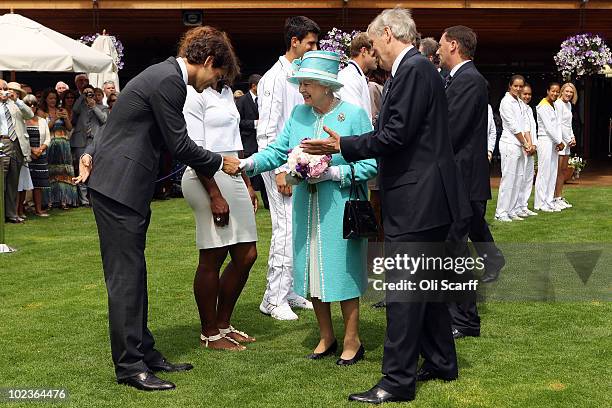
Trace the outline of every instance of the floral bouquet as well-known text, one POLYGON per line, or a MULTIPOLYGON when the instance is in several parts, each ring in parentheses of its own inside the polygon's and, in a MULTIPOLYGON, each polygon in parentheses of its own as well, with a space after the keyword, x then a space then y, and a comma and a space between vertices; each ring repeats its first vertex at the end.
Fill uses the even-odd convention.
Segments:
POLYGON ((314 155, 306 153, 298 146, 297 146, 289 151, 287 163, 289 170, 286 178, 288 184, 297 185, 301 181, 310 178, 318 178, 328 170, 332 159, 331 155, 314 155))
POLYGON ((320 42, 320 48, 324 51, 330 51, 338 53, 341 56, 340 69, 345 67, 349 60, 349 49, 353 37, 359 33, 358 31, 353 31, 349 33, 333 27, 320 42))
POLYGON ((586 164, 586 160, 585 160, 578 156, 574 156, 570 158, 568 162, 568 166, 574 169, 574 173, 573 178, 579 178, 579 175, 581 171, 585 168, 586 164))
POLYGON ((570 80, 573 75, 578 78, 600 73, 606 64, 612 64, 612 54, 609 47, 605 43, 599 35, 587 34, 580 34, 568 38, 561 44, 561 48, 554 58, 556 65, 565 80, 570 80))
MULTIPOLYGON (((124 66, 124 62, 123 60, 124 54, 124 47, 121 41, 115 36, 109 36, 117 52, 116 58, 115 56, 114 61, 117 67, 117 70, 121 70, 124 66)), ((97 34, 83 35, 77 40, 88 46, 91 46, 97 37, 101 35, 100 33, 95 33, 97 34)), ((105 33, 101 34, 105 36, 105 33)))

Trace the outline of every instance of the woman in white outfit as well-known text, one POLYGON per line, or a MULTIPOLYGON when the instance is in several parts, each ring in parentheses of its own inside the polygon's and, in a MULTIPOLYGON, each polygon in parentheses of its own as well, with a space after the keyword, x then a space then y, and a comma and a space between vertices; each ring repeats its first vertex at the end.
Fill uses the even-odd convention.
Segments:
POLYGON ((517 206, 520 188, 522 185, 526 153, 532 151, 533 147, 531 141, 529 122, 527 115, 527 108, 520 98, 520 94, 524 85, 524 78, 520 75, 513 75, 510 80, 508 89, 500 105, 500 113, 503 129, 499 145, 502 173, 495 216, 496 221, 509 222, 523 219, 518 214, 517 206))
MULTIPOLYGON (((187 168, 182 179, 183 195, 195 214, 196 226, 196 244, 199 250, 199 261, 194 281, 194 293, 201 321, 201 346, 212 349, 242 350, 246 348, 241 344, 256 341, 253 337, 233 328, 230 321, 234 307, 248 278, 249 272, 257 257, 256 244, 257 232, 254 214, 257 208, 257 198, 246 175, 234 177, 218 171, 213 178, 199 177, 193 169, 187 168), (219 272, 229 252, 231 259, 220 278, 219 272)), ((200 95, 189 85, 183 112, 185 116, 189 137, 200 146, 215 153, 238 156, 243 149, 239 132, 240 117, 234 102, 231 89, 225 85, 220 92, 212 88, 207 88, 200 95)))
POLYGON ((534 206, 536 210, 547 212, 561 211, 558 207, 553 204, 553 198, 557 175, 558 159, 558 152, 565 148, 562 138, 560 122, 554 104, 560 93, 560 85, 555 82, 548 85, 547 96, 537 105, 538 141, 538 172, 536 177, 534 206))
POLYGON ((537 131, 536 122, 533 111, 530 105, 529 105, 532 99, 532 89, 530 85, 526 83, 521 94, 521 99, 527 107, 527 114, 530 125, 530 132, 533 149, 526 154, 523 183, 519 191, 518 205, 519 211, 518 215, 522 217, 525 216, 534 216, 538 214, 528 208, 528 202, 532 192, 534 181, 535 163, 534 159, 537 147, 537 131))
MULTIPOLYGON (((570 154, 570 148, 575 146, 576 142, 572 126, 572 105, 575 105, 577 101, 577 92, 573 83, 566 83, 561 87, 560 96, 555 102, 555 107, 558 113, 562 134, 562 138, 565 145, 565 149, 559 152, 559 159, 558 168, 563 169, 567 168, 570 154)), ((558 171, 553 201, 554 205, 562 210, 573 207, 562 195, 565 179, 562 171, 558 171)))

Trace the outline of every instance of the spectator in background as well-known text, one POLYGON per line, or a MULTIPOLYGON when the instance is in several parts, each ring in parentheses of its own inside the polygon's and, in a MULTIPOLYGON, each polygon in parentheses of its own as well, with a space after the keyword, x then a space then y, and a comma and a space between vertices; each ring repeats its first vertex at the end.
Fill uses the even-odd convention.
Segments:
POLYGON ((238 99, 244 96, 244 92, 240 90, 236 90, 233 94, 233 98, 235 103, 237 103, 238 99))
MULTIPOLYGON (((243 147, 243 158, 247 158, 258 151, 256 132, 259 116, 258 105, 258 84, 262 76, 257 74, 253 74, 248 78, 249 91, 237 100, 236 104, 240 117, 240 134, 243 147)), ((250 178, 252 186, 255 191, 260 191, 265 208, 269 210, 269 205, 264 183, 260 175, 250 178)))
POLYGON ((87 75, 85 74, 77 74, 75 77, 74 81, 79 94, 82 94, 84 89, 88 84, 89 86, 89 80, 87 75))
MULTIPOLYGON (((72 114, 72 123, 74 127, 73 133, 70 139, 74 169, 78 177, 78 163, 86 148, 92 141, 99 128, 106 122, 109 109, 96 101, 94 86, 86 85, 82 88, 83 93, 79 99, 75 104, 72 114), (79 101, 85 101, 80 104, 79 101)), ((88 192, 86 184, 81 184, 78 186, 79 194, 79 201, 81 205, 86 206, 90 205, 87 194, 88 192)))
POLYGON ((69 86, 64 82, 60 81, 56 83, 55 88, 56 91, 58 96, 61 97, 68 89, 69 91, 69 86))
POLYGON ((562 139, 566 146, 564 150, 559 151, 559 159, 557 176, 553 202, 555 206, 562 210, 573 207, 562 195, 565 178, 565 171, 568 167, 570 148, 576 146, 576 140, 572 125, 572 105, 575 105, 578 99, 578 95, 575 85, 568 82, 561 87, 560 96, 555 102, 555 107, 561 125, 562 135, 562 139))
POLYGON ((64 93, 60 99, 62 103, 61 107, 62 107, 68 111, 71 115, 76 101, 78 97, 78 94, 73 90, 69 90, 64 93))
MULTIPOLYGON (((51 135, 45 119, 37 115, 26 121, 26 129, 29 136, 31 149, 31 161, 29 164, 29 169, 33 185, 33 198, 35 209, 35 215, 42 217, 48 217, 48 213, 43 210, 43 190, 49 190, 49 174, 47 156, 47 150, 51 140, 51 135)), ((38 101, 34 95, 29 94, 24 99, 24 103, 30 107, 33 112, 39 113, 38 106, 38 101)))
POLYGON ((532 87, 526 82, 520 95, 522 100, 528 108, 527 113, 528 118, 532 144, 534 148, 527 152, 525 158, 525 166, 524 170, 523 183, 518 192, 518 206, 521 213, 527 216, 533 216, 538 214, 528 208, 528 201, 532 192, 534 182, 535 164, 534 160, 537 148, 537 129, 535 117, 531 108, 530 103, 532 99, 532 87))
POLYGON ((104 95, 103 104, 108 107, 108 98, 111 94, 115 94, 116 92, 116 86, 113 80, 108 80, 103 83, 103 88, 104 95))
POLYGON ((28 95, 33 93, 33 91, 30 85, 23 83, 20 84, 22 90, 28 95))
POLYGON ((16 207, 20 174, 22 166, 30 160, 30 147, 25 128, 25 120, 33 118, 33 111, 19 98, 25 96, 18 83, 11 83, 7 84, 4 80, 0 80, 0 141, 1 145, 0 150, 4 156, 0 161, 0 165, 3 165, 5 178, 4 191, 5 205, 5 221, 13 223, 23 223, 24 219, 18 216, 16 207))
POLYGON ((439 73, 441 71, 440 64, 440 59, 437 53, 439 47, 439 43, 432 37, 427 37, 422 39, 418 48, 420 53, 431 61, 438 70, 439 73))
POLYGON ((117 99, 117 94, 115 93, 111 93, 107 98, 107 104, 109 112, 111 111, 117 99))
POLYGON ((104 98, 105 96, 103 90, 100 88, 94 88, 94 95, 96 103, 99 107, 101 105, 103 106, 107 106, 102 102, 104 102, 104 98))
POLYGON ((74 176, 74 171, 69 141, 72 129, 71 114, 66 108, 57 108, 58 94, 54 89, 47 89, 43 93, 39 106, 38 115, 46 119, 51 133, 51 141, 47 152, 49 173, 50 186, 48 202, 50 206, 66 210, 70 207, 76 207, 78 203, 77 189, 72 180, 74 176))

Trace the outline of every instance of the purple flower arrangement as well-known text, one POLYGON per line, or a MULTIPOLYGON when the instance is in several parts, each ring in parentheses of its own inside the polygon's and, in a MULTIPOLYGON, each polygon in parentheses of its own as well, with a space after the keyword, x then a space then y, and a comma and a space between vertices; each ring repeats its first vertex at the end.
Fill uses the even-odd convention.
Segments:
MULTIPOLYGON (((109 36, 117 52, 117 56, 114 62, 117 66, 117 70, 121 70, 124 66, 123 55, 124 57, 124 47, 120 40, 115 36, 109 36)), ((88 46, 91 46, 97 37, 102 34, 97 33, 95 34, 85 35, 81 37, 77 40, 88 46)))
POLYGON ((570 80, 573 76, 579 78, 600 73, 606 64, 612 64, 612 55, 610 49, 600 36, 586 33, 588 34, 580 34, 567 38, 561 45, 561 49, 554 58, 556 65, 565 80, 570 80))
POLYGON ((346 32, 334 27, 323 38, 320 42, 320 50, 336 52, 341 56, 340 68, 345 67, 349 60, 349 48, 353 37, 360 32, 354 30, 350 33, 346 32))

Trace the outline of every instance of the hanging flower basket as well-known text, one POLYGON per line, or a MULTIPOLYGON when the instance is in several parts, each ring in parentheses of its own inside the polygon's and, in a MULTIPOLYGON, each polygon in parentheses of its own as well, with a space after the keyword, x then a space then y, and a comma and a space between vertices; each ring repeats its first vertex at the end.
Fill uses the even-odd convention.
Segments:
POLYGON ((320 42, 320 48, 324 51, 331 51, 340 54, 341 58, 340 69, 344 68, 350 59, 349 52, 350 45, 352 40, 359 32, 354 30, 351 33, 345 32, 335 27, 333 27, 320 42))
MULTIPOLYGON (((124 66, 124 60, 123 62, 124 52, 124 47, 120 40, 115 36, 108 36, 111 40, 117 52, 117 56, 114 61, 117 67, 117 70, 121 70, 124 66)), ((97 37, 103 34, 99 33, 91 34, 82 36, 77 40, 88 46, 91 46, 97 37)))
POLYGON ((556 64, 564 79, 568 81, 573 77, 578 79, 592 75, 599 74, 604 68, 605 64, 612 64, 612 53, 602 38, 597 35, 589 34, 580 34, 568 38, 561 44, 561 48, 554 58, 556 64))

